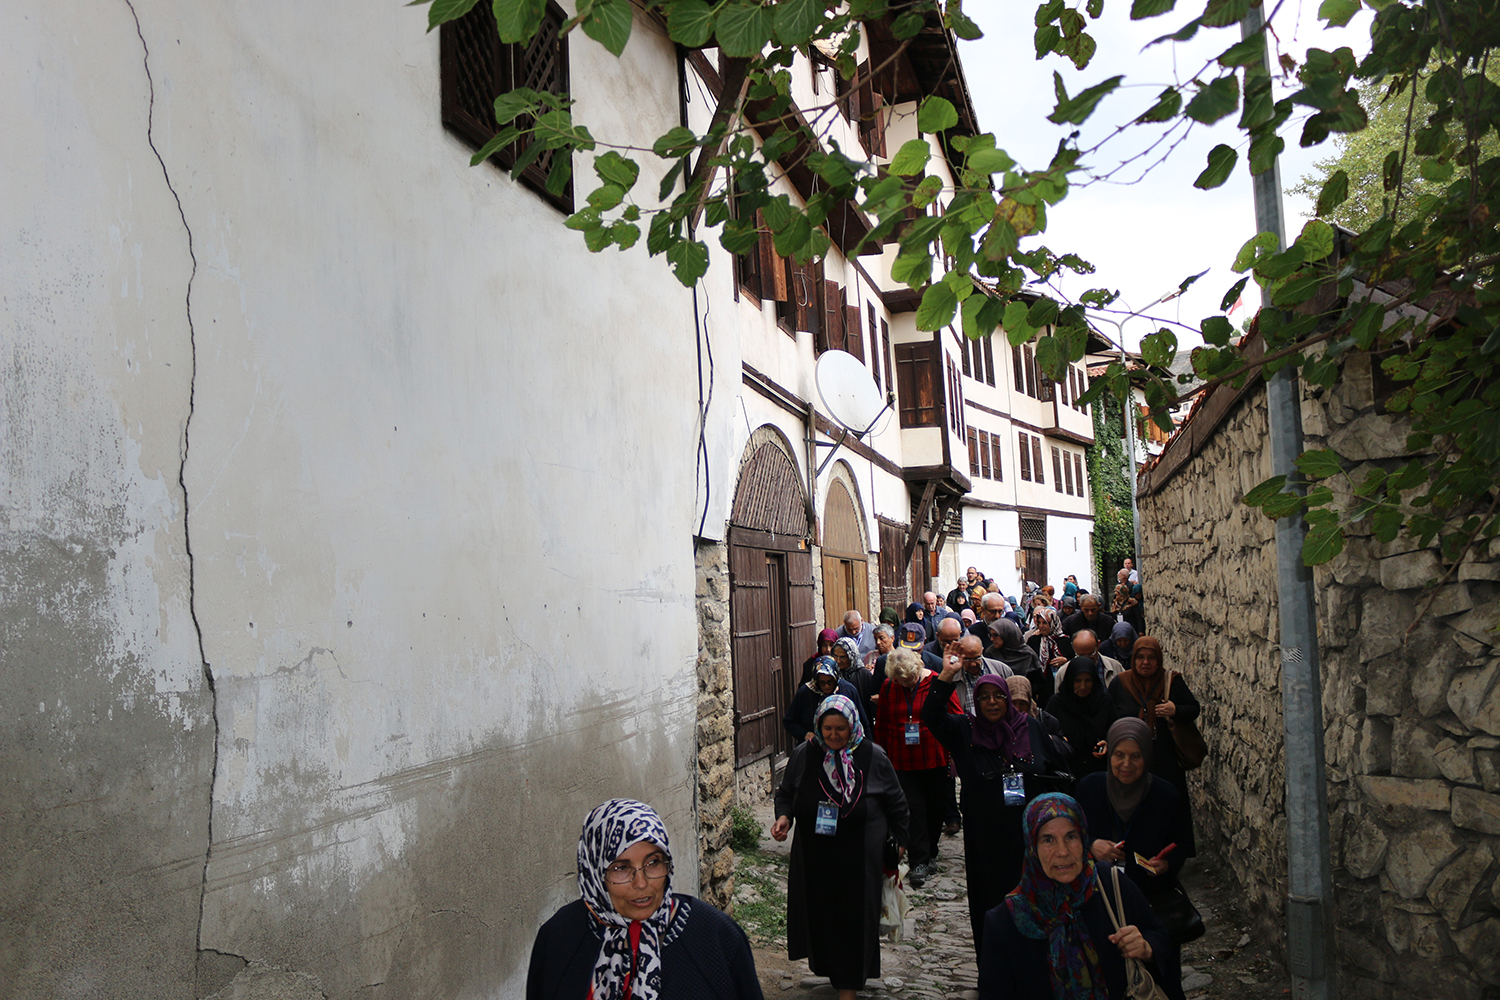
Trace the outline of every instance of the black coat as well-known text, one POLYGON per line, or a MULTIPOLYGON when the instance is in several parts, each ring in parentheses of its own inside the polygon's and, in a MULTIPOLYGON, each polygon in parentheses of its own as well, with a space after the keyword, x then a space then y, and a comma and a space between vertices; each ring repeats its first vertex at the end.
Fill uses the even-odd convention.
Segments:
POLYGON ((1131 879, 1150 898, 1159 887, 1171 887, 1187 858, 1181 850, 1187 836, 1183 828, 1179 793, 1169 782, 1153 775, 1150 787, 1128 823, 1121 820, 1109 801, 1106 773, 1093 773, 1079 781, 1075 796, 1084 812, 1090 840, 1103 839, 1117 843, 1124 840, 1126 860, 1121 866, 1122 874, 1131 879), (1165 875, 1157 876, 1139 866, 1133 858, 1136 853, 1151 859, 1171 843, 1179 847, 1167 855, 1168 870, 1165 875))
POLYGON ((1052 789, 1039 780, 1040 775, 1066 769, 1042 723, 1028 716, 1028 730, 1032 751, 1030 760, 1005 760, 1000 753, 971 744, 973 718, 945 711, 955 685, 934 678, 929 696, 923 706, 923 722, 951 754, 961 782, 961 803, 969 910, 976 951, 980 948, 986 910, 998 904, 1018 882, 1026 848, 1021 829, 1025 804, 1005 805, 1002 776, 1012 765, 1023 774, 1025 803, 1052 789))
MULTIPOLYGON (((1157 720, 1153 730, 1154 747, 1150 772, 1169 782, 1179 793, 1182 819, 1186 840, 1181 843, 1185 857, 1195 857, 1196 852, 1186 774, 1178 759, 1170 724, 1164 720, 1157 720)), ((1200 715, 1201 707, 1180 674, 1173 674, 1168 696, 1175 706, 1177 720, 1192 722, 1200 715)), ((1121 677, 1117 676, 1109 685, 1108 692, 1115 704, 1119 718, 1134 716, 1149 722, 1143 705, 1135 699, 1125 685, 1121 677)))
POLYGON ((1062 624, 1063 633, 1070 638, 1083 629, 1088 629, 1094 632, 1097 639, 1102 643, 1107 640, 1117 620, 1114 615, 1101 609, 1093 622, 1089 621, 1081 610, 1063 619, 1062 624))
MULTIPOLYGON (((814 725, 816 710, 826 696, 810 688, 804 683, 798 687, 783 719, 783 725, 795 744, 804 741, 814 725)), ((866 733, 870 732, 871 721, 867 713, 865 700, 855 685, 839 677, 835 692, 852 700, 861 714, 860 721, 866 733)), ((869 673, 860 668, 862 673, 869 673)))
POLYGON ((1069 746, 1070 771, 1078 777, 1104 770, 1106 766, 1106 758, 1093 756, 1093 749, 1100 742, 1106 740, 1109 727, 1118 717, 1118 709, 1109 694, 1096 686, 1092 696, 1086 703, 1073 695, 1069 686, 1071 678, 1065 673, 1062 688, 1047 702, 1047 711, 1058 719, 1063 737, 1069 746))
MULTIPOLYGON (((1051 981, 1048 941, 1028 938, 1017 929, 1007 906, 1002 903, 987 912, 984 933, 984 946, 980 953, 978 989, 980 1000, 1050 1000, 1054 996, 1051 981)), ((1180 956, 1165 927, 1161 924, 1138 889, 1127 879, 1120 880, 1127 925, 1135 925, 1152 947, 1154 957, 1144 964, 1171 1000, 1182 1000, 1180 956)), ((1093 943, 1111 1000, 1127 1000, 1125 962, 1117 947, 1107 939, 1115 931, 1106 908, 1105 893, 1110 893, 1110 906, 1114 905, 1108 863, 1098 865, 1099 890, 1083 906, 1083 919, 1093 943)))
MULTIPOLYGON (((763 1000, 751 949, 743 930, 732 919, 701 899, 673 894, 690 906, 685 928, 662 951, 661 1000, 697 1000, 704 997, 719 1000, 763 1000)), ((526 990, 526 1000, 579 1000, 588 996, 593 972, 602 941, 595 935, 586 906, 581 899, 565 905, 539 929, 531 954, 526 990)))

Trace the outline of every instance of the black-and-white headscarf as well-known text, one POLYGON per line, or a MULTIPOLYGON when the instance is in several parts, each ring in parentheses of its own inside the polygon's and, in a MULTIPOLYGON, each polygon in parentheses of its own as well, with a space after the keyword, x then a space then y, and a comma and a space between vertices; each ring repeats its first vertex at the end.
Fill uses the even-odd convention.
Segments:
POLYGON ((603 943, 594 966, 591 997, 595 1000, 627 1000, 626 985, 629 980, 629 996, 643 1000, 657 1000, 661 986, 661 952, 686 924, 689 906, 687 900, 672 897, 670 872, 667 877, 662 905, 632 933, 632 921, 615 911, 604 877, 604 870, 632 846, 646 840, 658 846, 671 858, 667 831, 655 809, 643 802, 616 798, 598 805, 585 819, 578 847, 578 882, 580 894, 595 919, 592 927, 603 943), (632 937, 638 938, 633 948, 632 937))

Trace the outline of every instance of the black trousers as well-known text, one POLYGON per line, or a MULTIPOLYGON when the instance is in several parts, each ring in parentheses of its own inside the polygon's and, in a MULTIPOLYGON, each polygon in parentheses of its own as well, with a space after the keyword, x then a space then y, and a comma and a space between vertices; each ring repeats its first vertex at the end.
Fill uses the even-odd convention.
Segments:
POLYGON ((910 866, 915 867, 936 858, 942 833, 950 780, 947 766, 937 768, 912 771, 897 771, 898 780, 907 799, 910 815, 910 866))

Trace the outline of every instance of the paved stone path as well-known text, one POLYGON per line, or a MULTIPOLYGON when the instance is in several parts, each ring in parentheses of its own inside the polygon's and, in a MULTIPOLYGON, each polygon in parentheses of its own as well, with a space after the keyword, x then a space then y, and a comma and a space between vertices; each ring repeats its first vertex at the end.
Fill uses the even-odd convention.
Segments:
MULTIPOLYGON (((977 1000, 977 971, 968 920, 961 838, 944 836, 939 855, 940 873, 919 889, 907 891, 913 903, 901 942, 882 941, 882 979, 869 981, 861 996, 889 1000, 977 1000)), ((1204 917, 1209 933, 1183 950, 1184 987, 1189 1000, 1278 1000, 1291 992, 1285 971, 1268 958, 1269 951, 1249 933, 1231 892, 1232 883, 1214 859, 1201 857, 1190 862, 1182 879, 1204 917)), ((805 961, 791 962, 786 957, 784 932, 765 934, 756 926, 743 920, 751 937, 763 990, 768 1000, 825 999, 836 995, 826 979, 812 976, 805 961)), ((752 885, 776 882, 784 892, 786 859, 791 840, 780 845, 766 837, 759 857, 741 859, 747 878, 737 880, 737 907, 760 898, 752 885)), ((756 810, 764 829, 773 820, 769 804, 756 810)))

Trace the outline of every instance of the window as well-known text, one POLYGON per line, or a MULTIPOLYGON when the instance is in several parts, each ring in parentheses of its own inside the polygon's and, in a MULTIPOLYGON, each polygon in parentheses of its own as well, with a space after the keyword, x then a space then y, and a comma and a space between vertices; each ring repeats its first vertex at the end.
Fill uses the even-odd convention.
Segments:
POLYGON ((883 395, 881 359, 882 354, 877 331, 875 308, 872 302, 867 302, 866 308, 867 314, 867 326, 870 337, 870 347, 871 371, 878 390, 882 389, 883 395))
POLYGON ((1064 492, 1070 495, 1075 495, 1074 480, 1074 470, 1072 460, 1072 456, 1068 453, 1064 452, 1062 455, 1062 462, 1063 476, 1065 483, 1064 492))
POLYGON ((952 359, 945 356, 947 379, 947 386, 950 402, 948 409, 948 427, 962 438, 965 432, 963 409, 963 401, 959 371, 952 359))
MULTIPOLYGON (((991 386, 996 386, 993 350, 993 336, 985 336, 976 344, 976 357, 982 357, 984 372, 982 379, 985 383, 991 386)), ((976 372, 980 366, 976 360, 976 372)))
POLYGON ((1059 447, 1052 446, 1051 453, 1054 476, 1054 486, 1056 492, 1064 492, 1064 485, 1062 467, 1062 457, 1059 447))
POLYGON ((976 430, 971 425, 968 429, 968 444, 970 467, 970 475, 977 478, 980 474, 980 466, 978 454, 979 441, 976 430))
POLYGON ((993 478, 997 480, 1003 480, 1001 457, 1001 439, 999 434, 991 434, 990 439, 993 478))
POLYGON ((886 385, 888 391, 894 391, 896 387, 895 381, 894 358, 891 345, 888 322, 883 317, 880 321, 881 339, 885 359, 886 385))
POLYGON ((1025 393, 1025 371, 1023 357, 1020 346, 1012 344, 1012 349, 1014 372, 1014 387, 1016 392, 1025 393))
POLYGON ((937 393, 942 381, 940 361, 941 347, 937 342, 927 341, 916 343, 900 344, 895 347, 896 383, 899 402, 898 414, 901 427, 940 426, 937 412, 938 404, 937 393))
POLYGON ((865 359, 864 350, 864 336, 861 324, 861 314, 856 293, 856 286, 851 285, 845 291, 848 299, 854 300, 844 306, 845 350, 863 363, 865 359))
POLYGON ((1075 468, 1075 479, 1077 490, 1077 495, 1081 497, 1086 497, 1084 485, 1086 481, 1084 471, 1084 466, 1082 456, 1075 452, 1073 456, 1075 468))
POLYGON ((1022 349, 1025 361, 1025 394, 1034 398, 1040 398, 1038 394, 1038 386, 1037 369, 1033 349, 1028 345, 1022 349))
MULTIPOLYGON (((520 87, 559 95, 569 89, 567 39, 559 31, 568 18, 564 10, 548 1, 538 31, 528 43, 508 45, 500 41, 490 4, 479 4, 463 16, 440 27, 441 110, 443 125, 478 150, 501 130, 494 120, 493 102, 500 95, 520 87)), ((511 170, 519 161, 526 164, 518 178, 556 207, 571 214, 573 210, 573 187, 571 175, 563 175, 566 165, 555 150, 539 150, 528 136, 497 152, 491 159, 502 169, 511 170)), ((532 124, 532 119, 524 116, 513 123, 522 129, 532 124)))
POLYGON ((1069 400, 1073 371, 1070 366, 1065 372, 1064 382, 1058 383, 1059 401, 1065 405, 1069 405, 1069 400))
POLYGON ((1041 438, 1037 436, 1031 436, 1031 443, 1034 478, 1035 483, 1041 484, 1045 482, 1043 470, 1042 445, 1041 438))
POLYGON ((1032 481, 1032 466, 1030 452, 1029 435, 1018 431, 1020 468, 1020 478, 1025 481, 1032 481))

